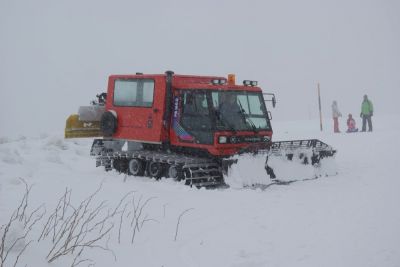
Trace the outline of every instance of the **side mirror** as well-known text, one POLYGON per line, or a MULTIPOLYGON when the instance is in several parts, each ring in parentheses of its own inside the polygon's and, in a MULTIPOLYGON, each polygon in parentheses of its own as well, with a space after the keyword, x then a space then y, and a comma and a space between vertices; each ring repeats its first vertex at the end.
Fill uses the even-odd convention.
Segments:
POLYGON ((272 105, 274 109, 276 105, 276 98, 274 94, 272 93, 263 93, 265 103, 266 102, 272 102, 272 105))

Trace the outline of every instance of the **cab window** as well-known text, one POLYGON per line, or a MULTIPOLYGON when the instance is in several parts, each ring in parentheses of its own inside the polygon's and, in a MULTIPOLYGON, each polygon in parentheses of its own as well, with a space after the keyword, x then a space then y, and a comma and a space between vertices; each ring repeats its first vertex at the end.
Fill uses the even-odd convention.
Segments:
POLYGON ((150 107, 153 105, 154 87, 154 80, 148 79, 118 79, 115 81, 114 92, 114 106, 119 106, 142 107, 150 107))

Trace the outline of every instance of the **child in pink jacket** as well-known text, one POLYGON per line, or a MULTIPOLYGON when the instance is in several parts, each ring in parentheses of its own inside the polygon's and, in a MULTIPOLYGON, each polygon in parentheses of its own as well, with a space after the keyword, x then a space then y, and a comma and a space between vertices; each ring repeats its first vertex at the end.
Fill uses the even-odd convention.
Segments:
POLYGON ((352 118, 352 114, 350 114, 348 115, 347 124, 348 127, 347 132, 349 133, 354 132, 358 132, 358 128, 356 128, 356 123, 353 117, 352 118))

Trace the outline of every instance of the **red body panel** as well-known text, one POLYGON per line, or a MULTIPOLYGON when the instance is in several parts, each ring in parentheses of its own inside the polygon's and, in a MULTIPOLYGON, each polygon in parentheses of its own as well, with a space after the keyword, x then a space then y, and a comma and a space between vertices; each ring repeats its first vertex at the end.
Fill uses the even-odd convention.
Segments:
POLYGON ((109 77, 108 92, 108 100, 106 106, 106 110, 113 110, 117 113, 118 127, 116 133, 112 136, 117 139, 124 139, 138 141, 148 143, 161 143, 166 130, 163 126, 163 115, 165 107, 165 75, 115 75, 109 77), (154 79, 154 86, 153 103, 152 107, 130 107, 114 106, 114 87, 116 79, 130 79, 133 78, 154 79))
MULTIPOLYGON (((210 145, 201 144, 197 144, 194 142, 186 142, 181 140, 176 136, 175 132, 171 130, 171 135, 170 133, 171 141, 171 145, 178 147, 182 147, 197 148, 201 149, 206 150, 211 154, 215 156, 231 156, 237 154, 242 150, 253 151, 252 147, 256 151, 260 149, 266 148, 271 144, 269 143, 262 142, 256 143, 251 143, 229 144, 219 144, 218 141, 219 136, 225 136, 229 138, 234 135, 232 132, 225 131, 221 132, 216 132, 214 136, 214 144, 210 145)), ((244 131, 234 134, 237 136, 251 136, 260 137, 269 136, 271 141, 272 135, 272 131, 261 131, 256 134, 253 132, 244 131)))
MULTIPOLYGON (((107 102, 106 105, 106 110, 113 110, 117 114, 118 128, 112 138, 136 141, 147 143, 160 143, 168 142, 171 146, 180 147, 195 148, 205 150, 215 156, 230 156, 236 154, 241 150, 256 147, 257 149, 266 147, 270 144, 266 142, 260 142, 233 144, 219 144, 218 139, 220 134, 229 137, 234 134, 228 131, 218 132, 214 132, 214 143, 209 145, 203 144, 198 144, 189 140, 182 140, 172 128, 174 115, 171 113, 168 130, 164 121, 164 115, 166 108, 167 87, 165 74, 158 75, 113 75, 109 77, 107 102), (152 107, 126 107, 114 105, 114 87, 116 79, 150 79, 154 80, 154 88, 153 103, 152 107)), ((231 90, 258 92, 262 92, 260 87, 221 85, 211 85, 211 79, 227 80, 223 77, 209 76, 172 75, 171 101, 171 111, 174 106, 173 99, 177 94, 179 89, 231 90)), ((261 131, 257 133, 249 131, 236 132, 234 136, 249 136, 262 137, 267 136, 272 137, 272 130, 270 131, 261 131)))

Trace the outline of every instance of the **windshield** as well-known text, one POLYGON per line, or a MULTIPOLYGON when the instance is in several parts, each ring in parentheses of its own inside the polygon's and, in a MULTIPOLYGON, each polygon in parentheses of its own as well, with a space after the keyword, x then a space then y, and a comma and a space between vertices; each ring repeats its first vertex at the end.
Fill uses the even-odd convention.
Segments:
POLYGON ((218 130, 241 131, 247 131, 270 130, 270 126, 264 102, 261 93, 241 91, 226 91, 196 90, 185 90, 182 92, 183 108, 183 114, 182 119, 183 125, 192 130, 205 131, 218 130))
POLYGON ((217 115, 216 127, 220 130, 269 130, 270 128, 269 122, 267 119, 267 113, 261 93, 241 91, 236 92, 228 91, 214 91, 212 94, 212 102, 217 115))

